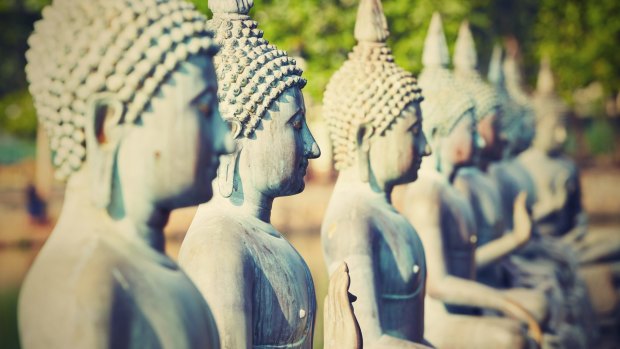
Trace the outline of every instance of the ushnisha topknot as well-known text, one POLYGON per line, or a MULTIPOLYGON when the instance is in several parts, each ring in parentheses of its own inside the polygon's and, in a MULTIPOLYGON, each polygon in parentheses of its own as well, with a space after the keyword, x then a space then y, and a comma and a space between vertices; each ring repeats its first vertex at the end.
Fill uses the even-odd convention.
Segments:
POLYGON ((477 121, 489 115, 497 112, 500 106, 497 93, 494 88, 484 81, 477 69, 477 53, 472 33, 468 22, 464 21, 460 27, 456 43, 454 56, 455 74, 456 81, 471 95, 475 103, 477 121))
POLYGON ((395 64, 390 48, 385 44, 389 34, 386 21, 380 0, 361 0, 358 11, 355 29, 355 37, 358 42, 343 65, 331 78, 325 90, 323 111, 328 124, 334 157, 335 167, 338 171, 352 165, 355 158, 358 128, 363 124, 371 124, 378 135, 383 135, 411 103, 419 103, 424 99, 413 75, 395 64))
POLYGON ((281 96, 288 88, 295 87, 303 88, 307 81, 301 77, 302 71, 296 64, 295 60, 287 55, 285 51, 279 50, 263 38, 263 31, 258 28, 258 23, 250 18, 247 14, 253 5, 253 0, 209 0, 209 7, 214 14, 213 18, 207 22, 207 27, 215 33, 215 41, 222 47, 214 60, 219 83, 218 96, 221 114, 225 119, 238 121, 243 135, 249 137, 255 131, 271 104, 281 96))
POLYGON ((521 117, 523 113, 522 109, 509 95, 505 85, 505 76, 503 68, 503 51, 500 45, 495 45, 489 65, 488 74, 488 80, 495 89, 497 94, 502 114, 500 121, 502 130, 509 136, 518 131, 521 117))
POLYGON ((425 93, 425 101, 421 104, 424 117, 423 131, 429 136, 436 134, 444 136, 448 134, 464 114, 474 111, 474 102, 468 94, 462 91, 462 87, 456 82, 452 73, 448 68, 450 61, 448 49, 440 15, 434 12, 425 41, 423 56, 423 63, 424 67, 419 77, 419 82, 425 93))
POLYGON ((533 104, 537 119, 548 118, 560 118, 565 117, 569 110, 567 106, 557 94, 555 90, 555 83, 553 74, 548 57, 542 57, 537 82, 537 88, 534 95, 533 104))
POLYGON ((57 178, 63 180, 82 167, 86 155, 84 130, 90 98, 97 94, 106 93, 121 102, 124 108, 123 123, 134 122, 149 103, 155 93, 179 63, 187 60, 189 56, 201 54, 215 55, 217 49, 205 24, 206 18, 189 3, 181 0, 88 0, 55 0, 43 9, 42 19, 35 23, 35 30, 28 40, 26 73, 38 116, 49 137, 57 178))

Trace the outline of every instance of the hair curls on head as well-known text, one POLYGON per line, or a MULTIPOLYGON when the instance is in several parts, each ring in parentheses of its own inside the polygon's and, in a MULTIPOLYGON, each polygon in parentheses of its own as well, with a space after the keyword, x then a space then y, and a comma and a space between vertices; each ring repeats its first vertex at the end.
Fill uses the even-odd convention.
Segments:
POLYGON ((45 128, 49 137, 57 179, 65 179, 82 166, 86 156, 84 127, 89 100, 96 94, 102 93, 114 97, 121 102, 124 109, 123 122, 128 123, 134 122, 149 103, 157 90, 180 62, 187 61, 190 56, 201 54, 213 55, 218 51, 210 33, 205 27, 206 18, 196 10, 193 5, 182 0, 92 0, 86 1, 64 0, 54 0, 52 4, 44 8, 42 19, 35 23, 35 29, 28 41, 30 47, 26 55, 28 63, 26 69, 28 81, 40 122, 45 128))
POLYGON ((385 42, 388 36, 387 25, 380 0, 361 0, 355 30, 355 36, 358 42, 344 64, 331 78, 325 90, 323 112, 328 123, 336 170, 344 169, 352 165, 355 157, 358 127, 363 124, 371 124, 375 130, 375 134, 384 134, 408 106, 413 103, 420 103, 423 99, 421 91, 414 76, 397 65, 390 49, 385 42))
POLYGON ((213 19, 207 22, 208 28, 214 32, 216 42, 221 46, 221 50, 214 59, 219 85, 218 97, 222 115, 225 119, 237 121, 242 128, 238 131, 247 137, 255 131, 271 104, 283 94, 286 89, 293 87, 303 88, 307 81, 301 77, 302 71, 296 64, 294 59, 288 56, 286 52, 278 49, 263 38, 263 31, 258 28, 258 24, 247 15, 253 4, 252 0, 210 0, 209 7, 214 13, 213 19))

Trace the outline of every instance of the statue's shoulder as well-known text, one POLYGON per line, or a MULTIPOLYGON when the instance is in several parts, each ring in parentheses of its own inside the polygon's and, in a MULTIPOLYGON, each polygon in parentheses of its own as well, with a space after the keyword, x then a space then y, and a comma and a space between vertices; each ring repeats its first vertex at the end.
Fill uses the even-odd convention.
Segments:
POLYGON ((218 205, 200 205, 184 239, 179 252, 179 263, 186 269, 204 270, 206 265, 213 266, 220 266, 225 265, 243 268, 250 259, 251 254, 247 247, 248 243, 248 237, 251 227, 246 220, 239 216, 234 214, 218 205))
POLYGON ((198 239, 202 240, 207 239, 214 239, 228 241, 235 238, 240 234, 246 232, 246 227, 241 218, 237 216, 217 205, 211 204, 204 204, 199 206, 190 226, 187 233, 185 240, 189 240, 198 239))

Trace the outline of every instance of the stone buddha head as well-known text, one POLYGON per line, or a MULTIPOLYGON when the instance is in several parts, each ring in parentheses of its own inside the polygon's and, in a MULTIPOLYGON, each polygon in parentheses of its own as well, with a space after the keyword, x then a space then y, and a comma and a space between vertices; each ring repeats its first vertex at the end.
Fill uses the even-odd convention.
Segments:
POLYGON ((478 133, 481 137, 483 146, 480 150, 482 156, 492 160, 499 160, 503 153, 503 143, 500 137, 501 132, 500 107, 498 95, 494 88, 483 80, 477 69, 477 54, 474 40, 470 28, 469 23, 466 21, 461 24, 455 47, 454 57, 455 75, 456 81, 465 91, 469 93, 474 100, 475 104, 475 113, 478 133))
POLYGON ((519 61, 519 47, 516 40, 508 40, 506 47, 506 54, 503 62, 504 80, 506 91, 509 97, 516 103, 518 112, 516 115, 518 128, 515 129, 516 132, 513 137, 514 142, 513 147, 513 152, 517 154, 530 147, 535 136, 536 129, 535 126, 535 115, 531 98, 524 90, 519 61))
POLYGON ((449 173, 456 167, 469 164, 473 158, 476 145, 480 146, 480 139, 476 131, 475 103, 472 99, 456 81, 451 71, 447 68, 449 64, 448 48, 442 26, 440 14, 434 13, 424 45, 423 62, 424 67, 419 77, 420 84, 424 91, 425 100, 422 104, 422 110, 425 116, 424 132, 431 138, 431 144, 434 148, 433 167, 441 172, 449 173))
POLYGON ((566 105, 555 92, 555 84, 553 75, 548 58, 543 58, 539 72, 536 92, 534 96, 534 109, 536 113, 536 137, 535 135, 533 146, 547 153, 552 154, 561 152, 567 137, 566 117, 568 113, 568 109, 566 105))
POLYGON ((146 202, 164 210, 197 204, 209 199, 213 195, 210 183, 215 174, 219 155, 226 151, 225 142, 228 132, 218 110, 217 85, 212 60, 217 48, 205 24, 206 19, 191 4, 181 0, 155 1, 94 0, 86 2, 55 0, 43 10, 43 19, 35 24, 35 30, 29 40, 27 75, 40 122, 49 136, 57 178, 62 180, 72 178, 79 172, 92 179, 90 188, 95 206, 106 209, 114 216, 141 209, 146 202))
POLYGON ((309 159, 320 157, 320 150, 306 123, 304 99, 301 90, 307 82, 301 76, 302 72, 295 60, 263 38, 263 32, 257 28, 258 24, 247 15, 254 1, 210 0, 209 7, 215 15, 208 22, 208 27, 215 32, 215 40, 222 48, 214 60, 220 87, 218 94, 223 117, 231 124, 232 135, 235 141, 235 151, 230 155, 222 158, 222 164, 218 171, 218 186, 222 197, 243 196, 244 191, 254 190, 270 198, 300 193, 304 188, 304 179, 309 159))
POLYGON ((381 2, 377 0, 361 0, 354 33, 358 43, 353 49, 344 65, 332 76, 324 94, 324 106, 323 111, 328 124, 336 169, 341 171, 357 165, 362 181, 373 181, 383 188, 414 181, 423 157, 431 153, 422 129, 422 116, 419 103, 424 99, 414 77, 395 63, 390 48, 385 44, 389 34, 381 2))
POLYGON ((503 67, 504 53, 500 45, 496 45, 493 50, 488 71, 488 80, 495 89, 497 93, 500 105, 501 115, 499 122, 501 131, 500 138, 504 143, 503 152, 503 157, 508 158, 515 156, 528 147, 533 136, 533 130, 527 121, 528 117, 527 110, 524 106, 518 103, 512 98, 507 89, 505 71, 503 67))

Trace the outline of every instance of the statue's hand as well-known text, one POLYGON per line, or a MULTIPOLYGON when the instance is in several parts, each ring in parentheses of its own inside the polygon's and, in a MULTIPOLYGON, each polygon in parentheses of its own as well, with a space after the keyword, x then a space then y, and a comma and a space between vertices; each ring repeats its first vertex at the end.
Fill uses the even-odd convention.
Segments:
POLYGON ((532 232, 532 221, 526 206, 527 194, 522 191, 518 195, 515 199, 513 209, 514 230, 513 233, 516 240, 519 246, 523 245, 530 239, 532 232))
POLYGON ((521 321, 527 325, 528 329, 528 335, 537 343, 539 348, 542 343, 543 338, 543 334, 541 329, 538 323, 534 317, 526 310, 518 304, 512 300, 506 299, 507 303, 507 307, 505 311, 506 314, 516 319, 521 321))
POLYGON ((348 292, 350 281, 348 267, 344 261, 331 276, 327 295, 324 302, 324 349, 361 349, 363 345, 361 332, 351 304, 357 298, 348 292))

